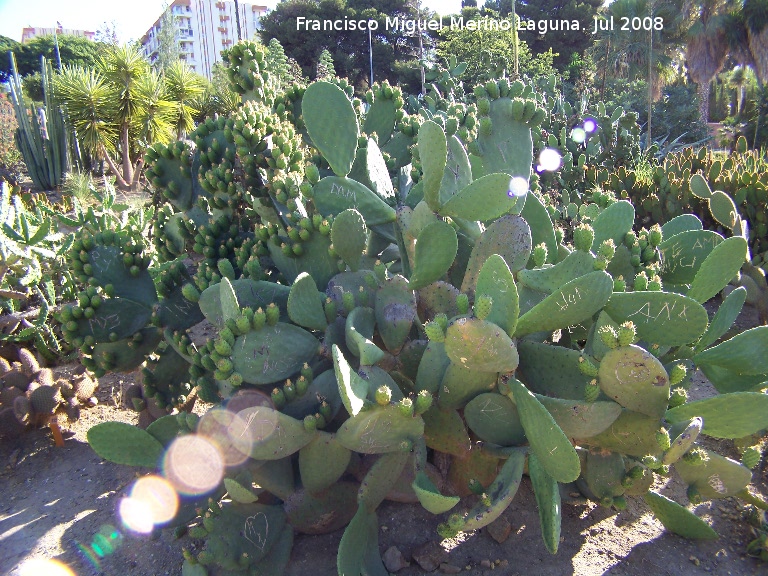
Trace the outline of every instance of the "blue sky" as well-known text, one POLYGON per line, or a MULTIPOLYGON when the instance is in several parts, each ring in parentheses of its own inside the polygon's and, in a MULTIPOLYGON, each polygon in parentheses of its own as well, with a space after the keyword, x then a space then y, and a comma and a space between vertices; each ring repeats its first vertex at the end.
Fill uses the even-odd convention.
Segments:
MULTIPOLYGON (((64 28, 89 30, 96 31, 103 22, 116 22, 118 33, 123 41, 140 38, 161 14, 165 0, 0 0, 0 34, 16 40, 21 39, 22 30, 25 26, 54 27, 59 20, 64 28)), ((460 10, 461 0, 422 0, 422 5, 443 14, 455 13, 460 10)), ((262 0, 249 2, 274 7, 278 0, 262 0)))

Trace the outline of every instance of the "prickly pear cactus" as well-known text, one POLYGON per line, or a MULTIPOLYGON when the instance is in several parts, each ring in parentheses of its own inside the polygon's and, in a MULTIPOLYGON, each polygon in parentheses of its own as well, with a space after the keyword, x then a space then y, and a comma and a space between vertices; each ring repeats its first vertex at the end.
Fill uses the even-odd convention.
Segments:
MULTIPOLYGON (((288 558, 294 532, 319 533, 348 525, 339 547, 338 568, 345 576, 381 572, 376 509, 386 497, 418 502, 434 514, 451 513, 439 530, 443 536, 488 525, 511 504, 527 463, 533 481, 545 544, 555 553, 560 533, 560 483, 606 506, 624 507, 626 496, 647 494, 655 476, 674 467, 702 499, 738 494, 751 480, 748 468, 696 445, 697 436, 742 437, 767 426, 767 396, 755 391, 768 377, 763 351, 768 334, 761 327, 717 344, 743 303, 737 292, 725 310, 710 320, 702 303, 725 287, 747 257, 744 239, 707 236, 708 249, 688 238, 694 221, 634 231, 635 208, 627 201, 602 202, 564 234, 557 234, 543 199, 532 189, 534 135, 550 113, 531 85, 500 79, 477 88, 473 104, 400 116, 402 96, 386 84, 370 92, 366 113, 342 83, 319 82, 275 100, 278 112, 268 129, 217 120, 186 157, 198 171, 176 170, 201 184, 179 183, 179 190, 199 190, 194 205, 166 204, 157 245, 188 258, 153 269, 138 240, 104 234, 80 238, 73 261, 89 285, 77 307, 68 308, 67 332, 99 370, 131 369, 151 355, 145 371, 144 396, 132 395, 136 409, 144 410, 147 396, 169 408, 194 394, 218 405, 191 427, 183 413, 157 419, 140 441, 170 451, 181 437, 201 438, 214 443, 226 458, 219 494, 191 521, 190 536, 206 540, 199 554, 186 553, 185 571, 196 574, 280 574, 288 558), (685 391, 695 365, 734 384, 715 399, 688 403, 685 391), (410 160, 386 148, 405 138, 410 160), (459 495, 475 494, 467 509, 460 507, 459 495), (202 320, 207 338, 188 329, 202 320), (259 177, 239 170, 251 162, 259 177)), ((94 431, 94 447, 104 458, 128 460, 120 428, 113 424, 94 431)), ((689 511, 648 499, 665 524, 678 531, 697 522, 689 511)), ((251 105, 258 118, 269 118, 264 102, 251 105)))

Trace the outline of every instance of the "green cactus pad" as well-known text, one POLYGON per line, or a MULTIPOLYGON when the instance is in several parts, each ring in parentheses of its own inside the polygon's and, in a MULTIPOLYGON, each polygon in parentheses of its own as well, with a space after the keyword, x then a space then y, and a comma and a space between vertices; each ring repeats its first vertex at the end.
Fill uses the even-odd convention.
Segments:
POLYGON ((700 369, 717 390, 721 394, 736 392, 758 391, 766 387, 765 384, 768 380, 768 374, 748 375, 743 375, 731 370, 726 369, 716 365, 701 364, 700 369))
POLYGON ((745 331, 718 345, 698 353, 692 358, 697 365, 715 366, 727 369, 743 375, 756 375, 768 373, 768 356, 764 353, 768 345, 768 326, 760 326, 745 331))
POLYGON ((367 238, 367 228, 362 216, 357 210, 351 209, 347 209, 335 216, 331 232, 331 238, 335 250, 342 259, 353 271, 357 270, 360 259, 365 249, 367 238))
POLYGON ((712 193, 712 195, 709 199, 709 209, 714 219, 723 226, 729 229, 733 229, 739 217, 739 213, 734 202, 729 195, 719 190, 712 193))
POLYGON ((577 439, 591 437, 604 431, 618 418, 622 410, 619 404, 609 401, 583 402, 550 397, 536 394, 536 398, 542 403, 568 437, 577 439))
POLYGON ((393 353, 397 353, 405 343, 414 320, 417 316, 416 303, 416 298, 407 281, 404 277, 398 275, 387 279, 376 293, 375 312, 377 326, 382 339, 388 350, 393 353))
POLYGON ((661 418, 664 414, 668 405, 670 390, 669 378, 663 365, 657 358, 638 346, 630 345, 611 350, 603 358, 599 367, 599 384, 605 394, 626 408, 652 417, 661 418))
POLYGON ((101 458, 119 464, 154 468, 159 465, 163 454, 163 445, 150 433, 135 426, 120 422, 102 422, 91 427, 87 433, 87 440, 91 447, 101 458))
POLYGON ((464 421, 456 410, 442 410, 434 406, 421 415, 425 423, 424 436, 426 446, 440 452, 462 457, 469 451, 471 444, 464 421))
POLYGON ((625 200, 621 200, 610 205, 602 211, 592 224, 594 231, 594 239, 592 245, 592 251, 596 252, 601 243, 606 240, 612 239, 617 246, 621 244, 627 232, 631 230, 634 223, 635 215, 635 210, 631 203, 625 200))
POLYGON ((410 452, 392 452, 381 455, 372 466, 361 483, 357 498, 359 505, 373 512, 385 498, 400 477, 410 457, 410 452))
POLYGON ((294 470, 291 458, 282 458, 277 460, 264 460, 257 462, 249 462, 249 472, 251 473, 253 482, 268 492, 285 501, 295 490, 294 475, 294 470))
POLYGON ((461 317, 453 321, 448 327, 446 332, 445 347, 446 353, 453 363, 473 370, 487 372, 512 372, 517 368, 519 357, 514 343, 500 327, 487 321, 476 318, 461 317))
POLYGON ((314 330, 325 330, 327 323, 323 307, 323 295, 318 290, 313 278, 308 273, 302 273, 296 279, 290 289, 287 305, 287 311, 291 321, 300 326, 314 330))
POLYGON ((350 462, 351 454, 349 450, 338 443, 333 435, 320 431, 314 439, 299 451, 299 468, 303 485, 309 492, 318 493, 330 487, 342 476, 350 462))
POLYGON ((337 566, 338 574, 348 576, 366 574, 370 574, 374 576, 382 576, 387 574, 382 562, 378 548, 378 519, 375 513, 367 510, 364 506, 360 506, 344 532, 338 547, 337 560, 337 566))
MULTIPOLYGON (((239 279, 231 283, 236 295, 239 305, 243 307, 250 307, 255 310, 259 308, 265 309, 272 302, 276 303, 282 310, 286 310, 291 287, 265 281, 256 281, 248 279, 239 279)), ((206 319, 213 324, 219 327, 223 327, 224 321, 220 292, 222 284, 218 283, 211 286, 202 292, 198 304, 206 319)))
POLYGON ((506 396, 496 393, 483 393, 472 399, 464 408, 464 416, 468 426, 481 440, 501 446, 519 446, 525 443, 525 434, 516 405, 506 396))
POLYGON ((346 344, 349 350, 360 359, 361 365, 371 366, 383 358, 385 353, 374 344, 371 340, 373 336, 375 322, 375 318, 373 309, 365 307, 356 307, 347 317, 345 327, 345 338, 346 344))
POLYGON ((686 538, 697 539, 715 539, 719 536, 707 523, 696 516, 686 508, 664 496, 653 492, 648 492, 643 498, 652 510, 655 516, 664 526, 667 530, 686 538))
POLYGON ((526 221, 517 215, 507 215, 498 219, 487 228, 476 242, 472 249, 460 291, 467 294, 472 294, 477 283, 477 279, 484 263, 492 254, 498 254, 503 258, 513 273, 525 268, 531 253, 532 247, 531 231, 526 221))
POLYGON ((232 360, 235 371, 242 375, 245 382, 258 385, 273 384, 289 377, 298 372, 303 364, 310 361, 318 350, 319 342, 312 334, 294 325, 279 322, 274 326, 267 326, 257 331, 253 331, 237 338, 233 347, 232 360))
POLYGON ((447 161, 447 145, 446 136, 442 128, 435 121, 428 120, 419 127, 417 143, 424 179, 424 200, 434 212, 440 211, 440 187, 447 161))
POLYGON ((580 463, 578 455, 568 439, 549 412, 524 385, 514 378, 510 378, 509 383, 512 389, 513 399, 517 407, 523 427, 529 442, 531 451, 538 457, 543 467, 556 481, 566 483, 571 482, 578 478, 580 471, 580 463))
POLYGON ((686 231, 664 240, 658 247, 662 258, 662 266, 660 274, 665 283, 676 284, 690 284, 694 279, 703 262, 716 246, 723 241, 723 237, 715 232, 707 230, 695 230, 693 231, 686 231))
POLYGON ((660 455, 662 451, 654 437, 659 428, 659 419, 627 410, 624 410, 611 426, 600 434, 582 440, 583 444, 597 447, 631 456, 642 457, 646 455, 660 455))
POLYGON ((141 270, 138 276, 133 276, 123 262, 123 250, 117 245, 96 245, 88 251, 89 261, 93 269, 92 275, 102 287, 111 284, 114 288, 114 297, 129 300, 150 307, 158 301, 153 281, 147 270, 141 270))
POLYGON ((668 239, 678 234, 688 231, 703 230, 703 225, 700 219, 696 216, 692 214, 683 214, 676 217, 663 224, 661 228, 664 240, 668 239))
POLYGON ((376 392, 379 387, 384 386, 390 390, 390 402, 400 402, 404 397, 403 393, 398 385, 390 374, 377 366, 366 366, 361 364, 357 374, 368 383, 368 398, 372 403, 376 403, 376 392))
POLYGON ((701 431, 703 426, 703 421, 700 417, 696 417, 687 422, 683 420, 679 425, 672 428, 670 432, 677 432, 677 428, 683 428, 680 432, 674 436, 669 449, 665 453, 661 462, 665 465, 670 465, 676 462, 693 446, 701 431))
POLYGON ((219 293, 222 312, 222 318, 225 323, 228 320, 235 320, 240 316, 241 310, 241 306, 238 300, 234 289, 229 279, 225 277, 221 280, 219 293))
POLYGON ((452 135, 448 140, 447 159, 445 169, 440 187, 439 196, 440 205, 444 204, 454 196, 461 190, 467 187, 472 181, 472 171, 466 151, 463 145, 456 135, 452 135))
POLYGON ((733 324, 741 311, 746 300, 747 296, 747 291, 743 287, 739 287, 731 292, 723 301, 712 319, 706 331, 694 348, 694 351, 698 353, 706 349, 724 335, 733 324))
POLYGON ((487 372, 474 369, 455 363, 451 363, 446 370, 441 381, 438 399, 440 409, 461 409, 469 401, 477 395, 491 390, 496 386, 497 372, 487 372))
POLYGON ((571 280, 593 272, 594 268, 595 257, 590 253, 582 251, 573 251, 561 261, 553 266, 541 268, 522 270, 518 272, 517 277, 520 283, 531 289, 550 294, 571 280))
POLYGON ((368 110, 363 125, 363 131, 367 134, 377 134, 382 145, 386 144, 394 130, 396 123, 397 106, 395 104, 394 98, 387 98, 382 95, 378 95, 368 110))
POLYGON ((528 223, 531 229, 533 246, 536 246, 542 243, 547 247, 547 262, 552 263, 557 261, 558 246, 553 225, 545 206, 536 194, 529 194, 526 199, 521 215, 528 223))
POLYGON ((427 347, 420 361, 416 378, 416 391, 426 390, 433 394, 438 392, 444 375, 451 362, 446 352, 444 343, 430 342, 427 347))
POLYGON ((432 514, 441 514, 450 510, 456 506, 461 499, 457 496, 446 496, 441 494, 429 477, 424 471, 419 471, 416 476, 412 484, 412 487, 423 507, 432 514))
POLYGON ((313 200, 319 212, 324 216, 335 215, 347 209, 355 209, 361 213, 368 227, 394 222, 396 218, 395 210, 370 189, 357 181, 347 178, 331 176, 324 178, 313 187, 313 200))
POLYGON ((358 149, 356 160, 349 177, 360 182, 372 190, 384 200, 391 200, 395 195, 394 188, 386 164, 386 162, 377 144, 373 139, 369 138, 366 147, 358 149))
POLYGON ((291 525, 285 524, 280 532, 277 539, 271 547, 268 553, 255 565, 256 573, 262 575, 283 574, 289 561, 293 545, 294 535, 291 525))
POLYGON ((141 303, 123 298, 110 298, 102 303, 96 311, 95 315, 89 319, 83 318, 77 321, 77 332, 80 337, 92 336, 96 342, 105 343, 114 340, 109 335, 116 334, 118 339, 126 338, 147 326, 152 314, 152 309, 141 303))
POLYGON ((621 483, 625 475, 625 464, 622 455, 614 452, 595 452, 589 451, 586 456, 585 469, 583 475, 589 489, 598 500, 608 497, 612 498, 623 494, 624 490, 621 483))
POLYGON ((312 142, 328 162, 335 174, 342 177, 348 175, 353 165, 358 144, 359 128, 354 107, 344 91, 335 85, 324 81, 312 83, 306 90, 302 99, 302 113, 304 122, 312 142))
POLYGON ((143 363, 148 355, 154 350, 162 339, 162 333, 152 326, 139 331, 140 341, 137 345, 133 339, 119 340, 115 342, 99 343, 94 346, 92 357, 99 363, 101 358, 108 357, 114 366, 113 370, 120 372, 130 372, 143 363))
POLYGON ((350 367, 338 346, 334 345, 332 348, 336 378, 338 382, 339 390, 342 401, 348 413, 352 416, 356 416, 362 409, 368 396, 369 388, 368 382, 363 379, 350 367))
POLYGON ((409 287, 413 290, 418 290, 442 278, 454 262, 458 249, 458 240, 455 229, 448 223, 441 221, 437 221, 423 228, 419 234, 415 249, 415 255, 409 287))
POLYGON ((377 407, 361 412, 347 420, 337 432, 337 439, 340 444, 356 452, 370 454, 374 454, 401 451, 409 451, 412 441, 423 435, 425 425, 421 417, 405 417, 397 405, 390 405, 385 407, 377 407))
POLYGON ((159 418, 151 423, 146 427, 146 431, 161 443, 166 448, 182 431, 179 425, 178 420, 176 415, 167 415, 159 418))
POLYGON ((203 315, 198 304, 190 301, 183 296, 181 289, 175 289, 170 295, 162 299, 155 309, 155 315, 159 325, 172 330, 185 330, 189 328, 203 320, 203 315))
POLYGON ((528 470, 537 504, 543 540, 546 548, 552 554, 556 554, 560 543, 561 523, 561 500, 558 482, 549 475, 534 454, 528 454, 528 470))
POLYGON ((486 174, 498 172, 503 172, 512 177, 518 177, 529 178, 533 162, 533 151, 531 129, 527 123, 517 120, 510 114, 511 100, 505 97, 496 99, 491 102, 489 118, 491 122, 492 132, 486 135, 481 131, 478 136, 477 141, 483 166, 486 174))
POLYGON ((239 560, 245 552, 251 563, 257 563, 268 554, 282 533, 285 525, 285 515, 281 506, 267 506, 256 503, 250 504, 231 504, 222 508, 221 513, 210 516, 213 527, 206 542, 204 550, 210 553, 217 565, 229 570, 239 570, 239 560))
POLYGON ((491 485, 487 488, 486 493, 491 499, 490 506, 486 506, 482 501, 475 505, 465 517, 461 530, 466 531, 476 530, 490 524, 504 512, 516 495, 521 480, 525 462, 525 449, 514 449, 504 463, 498 475, 491 485))
POLYGON ((542 395, 571 400, 582 401, 584 397, 584 390, 590 378, 581 373, 578 368, 578 361, 581 356, 581 352, 568 348, 530 341, 522 340, 518 344, 520 356, 520 377, 530 390, 542 395))
POLYGON ((419 318, 424 319, 431 319, 443 312, 449 319, 459 314, 456 304, 456 298, 459 293, 458 289, 446 282, 439 281, 431 284, 423 288, 418 291, 418 306, 419 318))
POLYGON ((329 251, 331 244, 330 238, 321 234, 313 234, 309 241, 301 242, 302 252, 301 256, 290 256, 285 254, 282 247, 272 242, 267 243, 270 256, 277 268, 289 282, 293 281, 303 272, 309 273, 319 286, 325 286, 338 271, 338 257, 331 255, 329 251))
POLYGON ((328 370, 315 377, 304 395, 296 398, 281 409, 282 412, 298 420, 303 420, 305 416, 312 414, 313 415, 318 412, 321 398, 328 403, 331 409, 332 419, 337 414, 343 405, 335 375, 334 370, 328 370))
POLYGON ((666 419, 672 423, 686 421, 697 416, 703 418, 704 423, 702 432, 709 436, 720 438, 741 438, 757 432, 768 427, 768 395, 757 392, 735 392, 695 401, 689 402, 666 412, 666 419))
POLYGON ((696 301, 686 296, 663 292, 636 292, 620 293, 613 293, 604 310, 618 324, 629 320, 635 324, 639 339, 665 346, 679 346, 695 341, 705 332, 708 322, 708 316, 705 309, 696 301))
POLYGON ((223 478, 224 485, 231 499, 235 502, 242 504, 249 504, 255 502, 257 498, 250 489, 244 486, 232 478, 223 478))
POLYGON ((483 265, 477 279, 476 294, 484 294, 492 298, 493 305, 490 315, 485 319, 503 328, 509 336, 515 333, 519 312, 519 300, 514 277, 502 257, 494 254, 489 257, 483 265))
POLYGON ((440 208, 439 213, 444 216, 456 217, 468 220, 474 220, 485 221, 492 220, 510 212, 518 201, 518 196, 509 196, 509 175, 502 173, 495 173, 483 176, 473 181, 449 200, 440 208))
POLYGON ((712 196, 712 192, 705 178, 700 174, 694 174, 690 180, 690 185, 691 193, 696 197, 700 199, 708 199, 712 196))
POLYGON ((232 425, 233 433, 237 433, 240 440, 236 445, 240 449, 244 449, 250 457, 259 460, 276 460, 289 456, 298 451, 314 439, 318 432, 308 432, 302 423, 278 411, 265 406, 255 406, 238 412, 239 417, 232 425))
POLYGON ((602 271, 595 271, 572 280, 561 287, 520 317, 515 334, 521 336, 542 331, 549 331, 568 327, 578 323, 590 317, 604 306, 611 296, 613 289, 613 280, 608 274, 602 271))
MULTIPOLYGON (((313 493, 307 490, 300 489, 292 493, 283 505, 289 523, 298 533, 313 535, 330 533, 339 530, 348 524, 354 515, 357 503, 357 485, 351 482, 343 481, 332 485, 321 493, 313 493)), ((272 573, 263 572, 265 576, 272 573)))
POLYGON ((752 472, 740 463, 709 450, 705 450, 708 457, 706 461, 697 465, 688 463, 683 458, 675 464, 675 469, 683 481, 698 490, 702 499, 710 499, 723 498, 736 495, 750 483, 752 476, 752 472))
POLYGON ((739 236, 734 236, 725 240, 716 246, 703 262, 686 295, 702 304, 722 290, 736 275, 745 261, 748 251, 748 245, 746 240, 739 236))

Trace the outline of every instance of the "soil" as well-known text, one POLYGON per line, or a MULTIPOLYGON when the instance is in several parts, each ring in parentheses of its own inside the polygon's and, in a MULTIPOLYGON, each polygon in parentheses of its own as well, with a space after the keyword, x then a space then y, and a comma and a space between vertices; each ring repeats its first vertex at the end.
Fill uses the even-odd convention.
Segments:
MULTIPOLYGON (((691 508, 721 535, 714 541, 689 541, 665 532, 640 499, 628 498, 628 508, 620 513, 591 504, 563 505, 561 546, 556 556, 548 554, 541 539, 537 510, 530 484, 526 476, 512 504, 495 527, 504 532, 508 521, 510 533, 504 543, 498 543, 487 528, 441 543, 435 528, 445 518, 429 514, 419 506, 386 502, 378 509, 381 553, 395 545, 410 565, 398 571, 398 576, 418 576, 426 573, 413 559, 413 554, 431 547, 426 553, 443 566, 436 573, 459 573, 473 576, 531 574, 546 576, 607 574, 633 576, 690 576, 707 574, 740 576, 768 574, 768 565, 745 555, 746 544, 752 539, 742 503, 733 499, 716 500, 691 508)), ((137 476, 137 470, 101 460, 86 443, 86 431, 98 422, 118 420, 135 424, 137 414, 118 405, 123 387, 134 381, 136 374, 104 376, 97 394, 99 405, 83 411, 79 422, 61 424, 66 438, 64 447, 55 447, 48 429, 30 431, 14 442, 0 443, 0 574, 46 576, 54 574, 53 568, 27 570, 32 559, 55 559, 79 576, 118 575, 143 576, 180 575, 183 547, 195 549, 200 544, 185 536, 178 541, 171 530, 159 531, 149 536, 134 536, 121 527, 115 510, 137 476), (99 548, 98 534, 107 531, 125 532, 111 546, 99 548)), ((297 535, 287 575, 331 576, 336 574, 336 551, 343 531, 320 536, 297 535)), ((674 475, 655 488, 679 502, 686 502, 685 487, 674 475)), ((764 498, 768 493, 768 466, 764 460, 753 474, 753 484, 764 498)), ((710 384, 698 373, 690 387, 694 398, 715 394, 710 384)), ((756 311, 748 308, 737 321, 741 330, 757 325, 756 311)), ((738 459, 738 452, 730 441, 717 441, 719 452, 738 459)), ((57 369, 65 375, 70 366, 57 369)))

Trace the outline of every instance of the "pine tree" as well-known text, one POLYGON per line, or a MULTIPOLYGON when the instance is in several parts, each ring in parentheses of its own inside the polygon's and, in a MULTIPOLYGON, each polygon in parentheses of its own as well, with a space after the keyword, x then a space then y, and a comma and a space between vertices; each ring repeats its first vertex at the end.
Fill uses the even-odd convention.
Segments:
POLYGON ((330 53, 326 48, 321 53, 317 64, 316 73, 316 79, 320 80, 335 76, 335 72, 333 59, 330 53))

